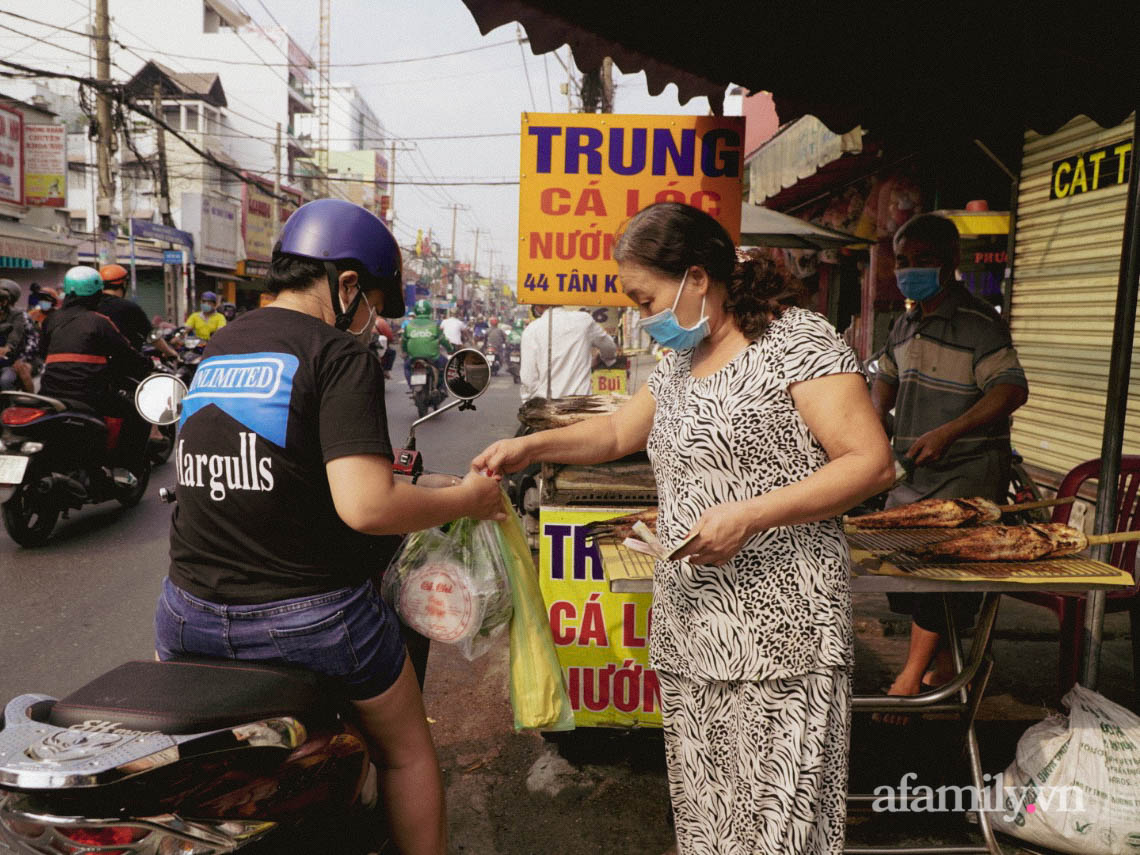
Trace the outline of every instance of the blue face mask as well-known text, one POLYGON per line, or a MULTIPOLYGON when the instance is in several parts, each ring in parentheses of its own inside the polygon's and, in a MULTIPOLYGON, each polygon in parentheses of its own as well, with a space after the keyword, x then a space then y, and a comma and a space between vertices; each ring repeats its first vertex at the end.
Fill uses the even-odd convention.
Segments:
POLYGON ((704 313, 706 299, 702 298, 701 313, 700 319, 694 326, 687 328, 681 326, 676 318, 675 310, 687 278, 687 270, 682 279, 672 307, 647 318, 639 320, 637 326, 646 332, 661 345, 677 350, 684 350, 694 348, 709 335, 708 320, 704 313))
POLYGON ((919 302, 929 299, 938 293, 941 288, 940 279, 941 268, 936 267, 899 268, 895 271, 898 288, 907 299, 919 302))
POLYGON ((207 315, 211 313, 215 310, 214 304, 206 303, 200 303, 200 309, 203 315, 207 315))
POLYGON ((54 304, 49 301, 43 301, 38 303, 38 307, 43 311, 48 311, 54 308, 54 304))

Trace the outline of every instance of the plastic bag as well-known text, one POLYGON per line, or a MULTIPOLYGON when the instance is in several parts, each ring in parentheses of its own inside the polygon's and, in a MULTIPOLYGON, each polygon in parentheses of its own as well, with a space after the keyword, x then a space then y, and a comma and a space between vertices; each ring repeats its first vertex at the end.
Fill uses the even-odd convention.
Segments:
POLYGON ((507 575, 507 562, 500 532, 496 523, 462 519, 451 524, 447 531, 437 528, 412 533, 382 579, 381 594, 397 612, 403 622, 420 633, 434 640, 457 645, 469 661, 487 652, 493 641, 507 626, 512 614, 511 589, 507 575))
POLYGON ((545 605, 538 583, 538 576, 522 526, 505 494, 502 501, 508 518, 498 525, 505 548, 514 610, 510 625, 510 694, 516 730, 532 728, 557 731, 574 729, 573 713, 555 648, 545 605))
POLYGON ((986 808, 994 828, 1031 843, 1037 843, 1059 851, 1081 855, 1119 855, 1140 851, 1140 718, 1093 691, 1077 685, 1062 700, 1070 710, 1070 716, 1055 715, 1029 728, 1018 742, 1015 760, 986 793, 986 808))

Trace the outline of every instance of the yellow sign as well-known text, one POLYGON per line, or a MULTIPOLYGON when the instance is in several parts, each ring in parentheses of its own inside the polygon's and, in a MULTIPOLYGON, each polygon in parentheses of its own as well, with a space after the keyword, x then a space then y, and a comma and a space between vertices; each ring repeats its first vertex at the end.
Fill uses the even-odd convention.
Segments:
POLYGON ((591 375, 591 394, 615 394, 628 395, 627 373, 625 369, 594 369, 591 375))
POLYGON ((523 303, 626 306, 633 305, 623 294, 612 254, 618 228, 633 215, 654 202, 681 202, 704 210, 722 223, 735 241, 739 240, 741 208, 744 119, 724 117, 524 113, 522 117, 520 188, 520 243, 518 273, 518 301, 523 303))
POLYGON ((629 513, 631 508, 589 508, 543 507, 540 512, 540 583, 558 656, 566 677, 566 683, 577 726, 660 726, 660 691, 657 676, 648 666, 651 594, 617 594, 609 592, 598 547, 586 543, 584 524, 629 513))

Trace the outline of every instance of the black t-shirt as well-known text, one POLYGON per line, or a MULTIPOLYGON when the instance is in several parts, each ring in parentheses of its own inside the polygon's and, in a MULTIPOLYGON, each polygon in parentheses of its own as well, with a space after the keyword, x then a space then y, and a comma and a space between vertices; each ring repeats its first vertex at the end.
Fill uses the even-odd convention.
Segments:
POLYGON ((116 325, 122 334, 134 348, 141 349, 151 332, 152 326, 144 311, 137 303, 115 295, 103 293, 96 310, 105 315, 116 325))
POLYGON ((178 486, 171 531, 171 580, 180 587, 211 602, 249 604, 309 595, 361 583, 385 569, 401 538, 365 536, 347 527, 335 511, 325 470, 326 461, 353 454, 393 455, 387 429, 382 371, 376 359, 352 337, 312 317, 289 309, 267 307, 242 317, 213 334, 184 403, 175 452, 178 486))

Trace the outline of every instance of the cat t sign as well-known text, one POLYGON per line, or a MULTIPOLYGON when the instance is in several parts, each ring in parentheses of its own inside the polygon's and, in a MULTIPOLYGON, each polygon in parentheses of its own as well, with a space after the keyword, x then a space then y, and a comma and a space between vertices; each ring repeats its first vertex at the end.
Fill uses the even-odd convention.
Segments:
POLYGON ((520 188, 520 242, 517 297, 520 303, 614 306, 633 305, 623 294, 613 253, 617 232, 630 217, 654 202, 682 202, 710 213, 738 242, 741 216, 744 119, 731 117, 524 113, 522 117, 520 188))

